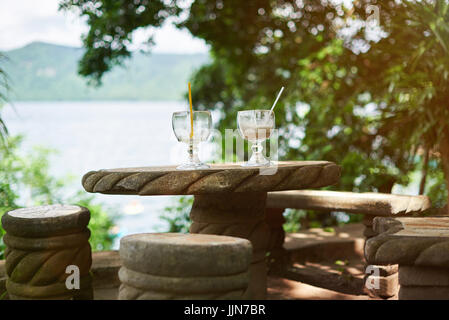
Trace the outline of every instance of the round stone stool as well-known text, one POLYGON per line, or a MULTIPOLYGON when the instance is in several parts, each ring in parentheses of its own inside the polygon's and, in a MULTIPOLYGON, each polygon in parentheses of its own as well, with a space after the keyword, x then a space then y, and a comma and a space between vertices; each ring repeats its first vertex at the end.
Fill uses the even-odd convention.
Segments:
POLYGON ((6 261, 5 265, 7 276, 6 288, 10 299, 93 299, 93 294, 91 277, 89 273, 92 262, 90 245, 88 241, 91 233, 87 227, 90 217, 90 212, 84 207, 59 204, 18 209, 5 213, 2 218, 2 225, 6 232, 3 239, 6 246, 5 253, 6 261))
POLYGON ((250 242, 245 239, 226 236, 195 234, 161 233, 128 235, 120 240, 120 255, 123 265, 119 272, 119 277, 122 283, 119 290, 119 300, 136 300, 159 299, 164 300, 193 299, 246 299, 245 293, 249 283, 249 268, 252 256, 252 247, 250 242))

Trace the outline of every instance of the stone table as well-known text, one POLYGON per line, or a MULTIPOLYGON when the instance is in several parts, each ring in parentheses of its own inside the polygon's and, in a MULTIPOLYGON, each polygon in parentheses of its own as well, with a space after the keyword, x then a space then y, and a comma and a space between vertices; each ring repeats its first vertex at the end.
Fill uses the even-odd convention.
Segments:
POLYGON ((251 241, 253 248, 253 254, 252 263, 250 268, 251 278, 247 297, 253 299, 264 299, 266 292, 266 264, 265 259, 270 238, 270 230, 265 221, 265 205, 268 192, 272 191, 295 190, 309 188, 318 188, 334 184, 339 181, 341 169, 338 165, 325 161, 294 161, 290 162, 278 162, 276 168, 242 167, 239 163, 225 164, 212 164, 209 169, 190 171, 184 171, 176 170, 176 166, 127 168, 92 171, 84 175, 82 183, 86 191, 95 193, 150 196, 155 195, 194 195, 194 201, 190 216, 192 223, 190 229, 190 233, 215 234, 245 238, 251 241))

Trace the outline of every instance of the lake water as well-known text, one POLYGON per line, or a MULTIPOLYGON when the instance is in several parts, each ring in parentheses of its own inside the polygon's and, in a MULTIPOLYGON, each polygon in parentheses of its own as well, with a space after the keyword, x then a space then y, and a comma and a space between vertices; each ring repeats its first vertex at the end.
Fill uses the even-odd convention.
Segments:
MULTIPOLYGON (((3 116, 11 135, 22 134, 26 136, 22 146, 22 152, 30 151, 33 146, 39 145, 56 149, 58 153, 50 158, 52 175, 63 178, 69 174, 74 176, 74 181, 64 192, 71 195, 77 190, 82 190, 81 179, 84 174, 91 170, 110 168, 176 164, 181 160, 183 150, 174 137, 171 126, 171 116, 174 111, 185 110, 185 105, 181 102, 115 102, 14 102, 15 112, 10 106, 4 109, 3 116)), ((165 206, 173 203, 175 197, 164 196, 146 197, 118 195, 108 195, 94 194, 97 201, 114 208, 122 215, 118 222, 120 236, 133 233, 163 231, 167 225, 158 218, 165 206)))

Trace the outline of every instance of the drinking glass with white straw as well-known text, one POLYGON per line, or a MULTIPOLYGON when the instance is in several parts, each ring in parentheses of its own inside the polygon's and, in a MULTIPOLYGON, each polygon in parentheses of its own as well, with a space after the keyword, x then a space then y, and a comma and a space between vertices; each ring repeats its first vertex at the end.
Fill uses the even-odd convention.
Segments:
POLYGON ((237 115, 237 120, 239 132, 243 139, 245 139, 252 143, 251 150, 252 148, 252 154, 249 160, 241 165, 243 166, 269 166, 270 162, 263 154, 263 149, 262 142, 270 138, 272 132, 275 127, 275 115, 273 111, 285 87, 282 87, 270 110, 255 110, 239 111, 237 115))

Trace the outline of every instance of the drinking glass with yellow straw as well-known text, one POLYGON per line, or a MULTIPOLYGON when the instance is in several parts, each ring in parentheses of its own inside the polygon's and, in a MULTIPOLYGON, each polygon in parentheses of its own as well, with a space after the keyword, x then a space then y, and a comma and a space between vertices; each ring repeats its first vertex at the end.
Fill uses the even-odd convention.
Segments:
POLYGON ((187 144, 188 148, 188 160, 176 168, 179 170, 191 170, 206 169, 211 166, 201 162, 198 156, 198 147, 200 143, 206 141, 210 134, 212 123, 211 113, 208 111, 193 111, 193 108, 191 94, 191 86, 189 81, 188 85, 189 93, 189 101, 190 107, 189 111, 174 112, 172 116, 172 125, 175 136, 179 141, 187 144))

